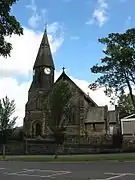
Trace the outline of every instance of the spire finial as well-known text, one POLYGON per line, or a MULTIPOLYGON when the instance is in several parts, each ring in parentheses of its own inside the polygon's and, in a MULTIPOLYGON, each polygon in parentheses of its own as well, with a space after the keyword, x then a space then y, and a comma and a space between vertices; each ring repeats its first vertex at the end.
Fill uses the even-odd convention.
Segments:
POLYGON ((63 72, 64 74, 65 72, 65 67, 62 68, 63 72))
POLYGON ((48 25, 46 21, 45 26, 45 32, 47 32, 47 27, 48 25))

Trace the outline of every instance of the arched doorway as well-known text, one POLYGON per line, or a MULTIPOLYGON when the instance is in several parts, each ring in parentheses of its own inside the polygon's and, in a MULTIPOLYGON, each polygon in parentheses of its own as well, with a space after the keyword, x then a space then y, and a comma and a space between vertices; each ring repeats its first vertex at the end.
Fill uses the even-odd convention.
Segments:
POLYGON ((40 135, 41 137, 42 133, 42 127, 40 123, 37 123, 36 126, 36 136, 39 136, 40 135))

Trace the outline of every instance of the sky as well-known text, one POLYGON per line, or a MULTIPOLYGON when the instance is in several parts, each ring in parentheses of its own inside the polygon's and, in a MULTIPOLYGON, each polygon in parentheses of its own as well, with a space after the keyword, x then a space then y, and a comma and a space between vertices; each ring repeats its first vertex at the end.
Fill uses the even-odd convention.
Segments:
POLYGON ((134 10, 135 4, 135 0, 51 0, 47 1, 43 0, 20 0, 11 8, 11 14, 15 15, 17 19, 21 24, 24 29, 24 35, 20 36, 14 35, 5 39, 13 44, 13 49, 10 57, 6 58, 0 57, 0 98, 3 98, 6 94, 10 99, 14 99, 16 104, 16 111, 15 113, 18 117, 17 124, 18 126, 22 125, 25 112, 25 103, 27 102, 29 86, 32 80, 32 73, 33 63, 34 63, 44 30, 47 23, 47 30, 55 65, 56 70, 55 73, 55 81, 61 73, 63 65, 66 69, 66 72, 73 81, 87 93, 89 93, 90 97, 99 105, 108 105, 110 109, 113 108, 110 104, 109 98, 105 96, 102 88, 94 92, 88 89, 88 85, 95 80, 98 76, 90 72, 90 68, 95 64, 100 62, 101 57, 105 57, 102 51, 105 47, 97 41, 98 39, 104 37, 113 32, 118 32, 123 33, 126 29, 135 27, 135 15, 134 10))

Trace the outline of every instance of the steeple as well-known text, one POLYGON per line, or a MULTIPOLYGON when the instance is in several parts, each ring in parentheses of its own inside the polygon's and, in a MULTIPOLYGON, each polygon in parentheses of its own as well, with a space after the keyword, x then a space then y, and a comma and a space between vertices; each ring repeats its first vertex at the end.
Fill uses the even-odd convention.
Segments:
POLYGON ((54 82, 54 71, 55 69, 54 64, 50 47, 47 35, 47 30, 45 29, 43 36, 38 52, 33 68, 33 80, 30 89, 30 91, 32 91, 36 88, 45 90, 49 90, 52 86, 54 82))
POLYGON ((34 69, 38 67, 44 66, 53 68, 54 70, 54 64, 51 51, 47 35, 47 29, 45 29, 43 37, 39 48, 35 63, 34 64, 33 70, 34 69))

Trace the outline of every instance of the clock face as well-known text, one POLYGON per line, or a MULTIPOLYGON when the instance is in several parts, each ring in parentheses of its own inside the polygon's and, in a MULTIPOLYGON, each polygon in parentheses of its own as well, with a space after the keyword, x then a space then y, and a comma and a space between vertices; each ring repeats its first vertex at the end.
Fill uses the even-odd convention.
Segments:
POLYGON ((51 69, 49 68, 45 68, 44 70, 45 74, 49 75, 51 73, 51 69))

